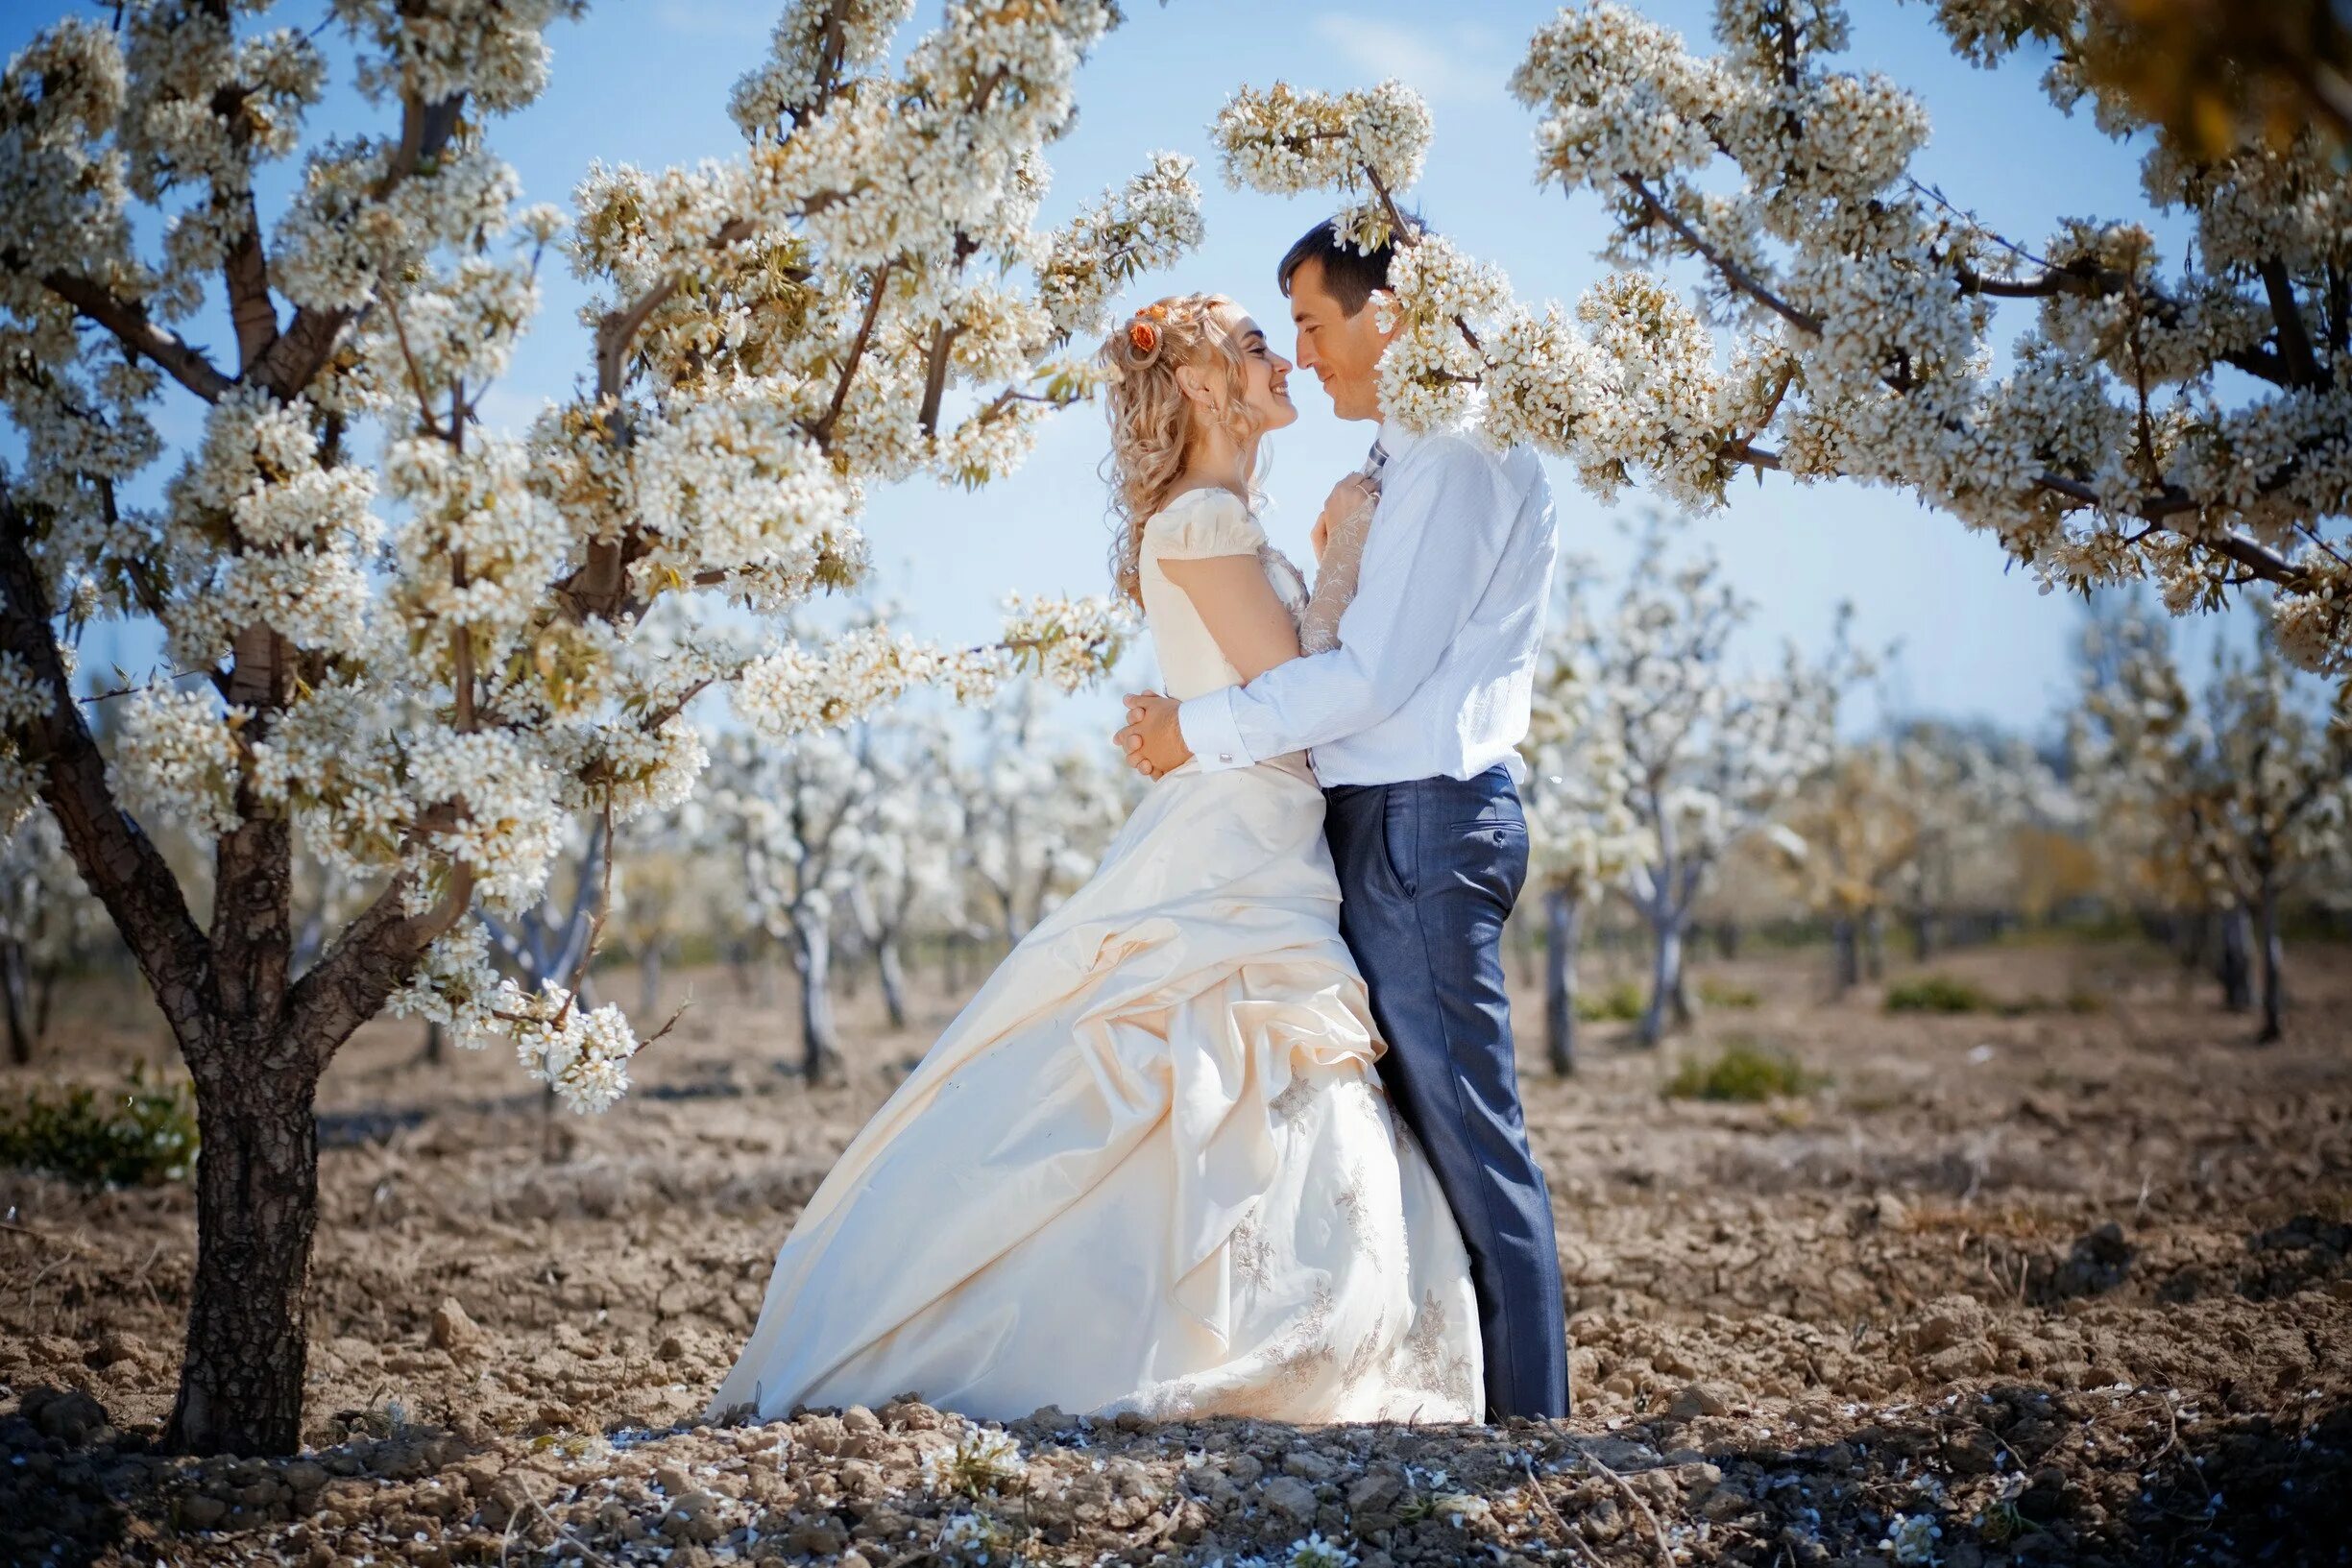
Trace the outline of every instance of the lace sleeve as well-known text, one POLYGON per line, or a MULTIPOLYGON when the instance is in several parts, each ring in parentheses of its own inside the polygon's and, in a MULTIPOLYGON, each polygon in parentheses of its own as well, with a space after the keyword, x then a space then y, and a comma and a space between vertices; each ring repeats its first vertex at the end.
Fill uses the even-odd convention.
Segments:
POLYGON ((1339 621, 1356 593, 1363 553, 1377 502, 1376 491, 1331 530, 1311 594, 1300 620, 1301 654, 1311 656, 1340 647, 1339 621))

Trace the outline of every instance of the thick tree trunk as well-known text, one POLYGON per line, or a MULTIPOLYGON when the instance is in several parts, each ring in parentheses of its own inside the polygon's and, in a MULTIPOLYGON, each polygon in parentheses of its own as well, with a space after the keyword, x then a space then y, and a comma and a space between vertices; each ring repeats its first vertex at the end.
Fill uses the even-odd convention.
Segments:
POLYGON ((893 935, 882 939, 876 946, 876 961, 888 1022, 893 1029, 904 1029, 908 1023, 905 970, 898 938, 893 935))
POLYGON ((1851 916, 1841 914, 1832 921, 1831 930, 1834 957, 1833 996, 1842 997, 1860 981, 1861 974, 1860 956, 1857 927, 1851 916))
POLYGON ((1672 1025, 1689 1020, 1688 999, 1683 992, 1685 932, 1681 921, 1669 919, 1655 929, 1650 998, 1638 1029, 1638 1041, 1645 1047, 1656 1047, 1672 1025))
POLYGON ((829 927, 821 920, 811 919, 797 926, 794 959, 801 985, 801 1017, 804 1047, 802 1068, 804 1079, 812 1084, 818 1081, 829 1063, 839 1061, 831 994, 831 939, 829 927))
POLYGON ((305 1367, 307 1274, 318 1208, 315 1078, 306 1043, 279 1039, 215 1049, 222 1065, 198 1075, 197 1256, 180 1387, 163 1437, 166 1449, 188 1453, 287 1454, 301 1447, 305 1367))
POLYGON ((1576 1066, 1576 961, 1583 916, 1583 904, 1563 889, 1547 889, 1544 898, 1548 935, 1544 953, 1547 1050, 1552 1071, 1561 1075, 1572 1075, 1576 1066))
POLYGON ((2234 1012, 2250 1011, 2254 1002, 2251 955, 2250 916, 2242 904, 2226 909, 2222 916, 2219 974, 2225 1008, 2234 1012))
POLYGON ((2263 1020, 2258 1041, 2264 1044, 2275 1043, 2283 1038, 2283 946, 2279 924, 2277 889, 2266 880, 2260 898, 2261 995, 2263 1020))

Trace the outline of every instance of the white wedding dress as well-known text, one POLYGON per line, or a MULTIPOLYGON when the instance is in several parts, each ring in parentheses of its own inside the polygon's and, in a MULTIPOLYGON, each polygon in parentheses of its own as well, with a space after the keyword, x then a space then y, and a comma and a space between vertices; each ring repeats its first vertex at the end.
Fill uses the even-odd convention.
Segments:
MULTIPOLYGON (((1301 758, 1207 774, 1190 762, 1155 784, 1110 846, 1094 877, 1021 942, 833 1167, 780 1250, 756 1330, 709 1407, 713 1418, 746 1406, 770 1420, 797 1406, 874 1405, 904 1392, 977 1417, 1013 1419, 1051 1403, 1075 1413, 1233 1414, 1290 1421, 1476 1420, 1483 1401, 1478 1322, 1464 1245, 1433 1173, 1381 1090, 1365 985, 1336 925, 1340 893, 1322 834, 1323 800, 1301 758)), ((1237 680, 1187 598, 1158 568, 1163 559, 1257 552, 1294 613, 1305 600, 1299 578, 1231 495, 1200 490, 1148 521, 1139 565, 1146 615, 1169 693, 1183 700, 1237 680)))

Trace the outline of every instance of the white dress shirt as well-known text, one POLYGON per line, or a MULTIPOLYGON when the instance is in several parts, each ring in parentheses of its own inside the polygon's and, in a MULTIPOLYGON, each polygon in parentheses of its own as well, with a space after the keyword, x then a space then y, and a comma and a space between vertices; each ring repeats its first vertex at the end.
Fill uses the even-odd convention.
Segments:
POLYGON ((1414 435, 1390 419, 1380 428, 1387 455, 1380 496, 1365 547, 1357 593, 1339 622, 1340 648, 1278 664, 1245 687, 1229 687, 1182 703, 1177 713, 1183 737, 1204 771, 1219 771, 1309 748, 1319 780, 1325 785, 1388 784, 1442 776, 1467 780, 1502 761, 1520 773, 1515 747, 1524 736, 1559 543, 1551 495, 1539 459, 1523 447, 1496 453, 1462 432, 1414 435))

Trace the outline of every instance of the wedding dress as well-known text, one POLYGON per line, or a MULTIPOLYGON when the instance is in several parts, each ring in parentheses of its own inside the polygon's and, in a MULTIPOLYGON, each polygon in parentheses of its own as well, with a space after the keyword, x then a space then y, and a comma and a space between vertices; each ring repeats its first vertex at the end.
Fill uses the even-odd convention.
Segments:
MULTIPOLYGON (((1420 1149, 1382 1094, 1365 984, 1337 929, 1339 890, 1322 834, 1323 799, 1301 757, 1206 775, 1191 762, 1153 784, 1087 882, 1021 942, 838 1159, 781 1247, 755 1332, 709 1407, 713 1418, 745 1406, 770 1420, 800 1405, 877 1404, 905 1391, 970 1415, 1010 1420, 1051 1403, 1075 1413, 1235 1414, 1297 1422, 1477 1419, 1483 1388, 1476 1306, 1458 1228, 1420 1149)), ((1257 553, 1294 616, 1307 602, 1299 577, 1230 494, 1196 490, 1148 521, 1138 563, 1146 615, 1169 694, 1182 700, 1237 681, 1189 599, 1159 568, 1165 559, 1257 553)))

